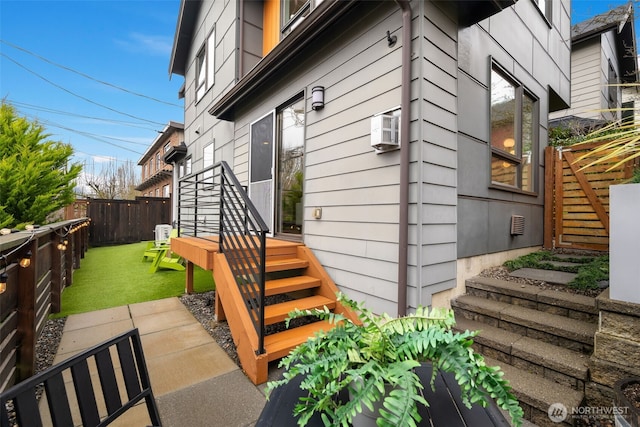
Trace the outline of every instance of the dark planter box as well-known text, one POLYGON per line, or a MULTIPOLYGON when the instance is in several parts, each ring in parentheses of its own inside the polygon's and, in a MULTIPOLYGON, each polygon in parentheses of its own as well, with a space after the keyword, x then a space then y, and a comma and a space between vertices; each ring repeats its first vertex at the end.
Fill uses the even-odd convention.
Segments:
POLYGON ((625 378, 616 382, 614 386, 615 398, 615 406, 620 409, 616 415, 616 426, 625 427, 640 427, 640 411, 625 395, 623 391, 629 384, 640 384, 640 378, 636 377, 629 378, 625 378))

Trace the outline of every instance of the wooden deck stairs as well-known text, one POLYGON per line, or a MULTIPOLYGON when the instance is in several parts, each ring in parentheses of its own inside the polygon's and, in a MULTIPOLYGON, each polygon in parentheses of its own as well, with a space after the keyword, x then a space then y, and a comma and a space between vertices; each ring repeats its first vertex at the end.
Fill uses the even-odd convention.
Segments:
POLYGON ((197 238, 185 237, 172 240, 172 249, 190 262, 200 260, 199 266, 212 270, 216 288, 215 311, 218 322, 226 320, 229 325, 243 370, 256 385, 267 381, 268 364, 285 356, 295 347, 313 336, 316 331, 329 329, 332 325, 323 321, 308 323, 286 329, 282 324, 292 310, 297 309, 301 310, 326 307, 335 312, 342 313, 356 321, 355 315, 335 300, 338 289, 309 248, 300 243, 268 239, 266 253, 266 271, 265 294, 267 302, 265 306, 265 322, 267 334, 264 338, 264 353, 258 355, 259 337, 250 314, 246 307, 225 254, 218 252, 217 247, 197 238), (202 251, 206 251, 208 255, 203 255, 202 251))

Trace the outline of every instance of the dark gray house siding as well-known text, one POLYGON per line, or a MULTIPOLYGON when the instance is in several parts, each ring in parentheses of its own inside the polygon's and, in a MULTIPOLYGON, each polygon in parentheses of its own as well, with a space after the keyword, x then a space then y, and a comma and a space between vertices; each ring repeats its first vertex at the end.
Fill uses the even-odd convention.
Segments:
POLYGON ((459 258, 541 245, 543 236, 544 174, 544 148, 547 144, 548 114, 550 110, 550 98, 554 92, 566 101, 569 95, 569 74, 570 48, 565 37, 570 22, 567 2, 553 2, 552 22, 547 22, 532 2, 523 1, 477 25, 459 30, 459 95, 460 115, 458 141, 458 242, 457 253, 459 258), (487 164, 491 160, 490 133, 490 99, 492 62, 496 63, 538 99, 537 149, 533 161, 536 168, 535 195, 493 188, 491 184, 491 171, 487 164), (524 235, 510 236, 511 215, 523 215, 525 223, 524 235))

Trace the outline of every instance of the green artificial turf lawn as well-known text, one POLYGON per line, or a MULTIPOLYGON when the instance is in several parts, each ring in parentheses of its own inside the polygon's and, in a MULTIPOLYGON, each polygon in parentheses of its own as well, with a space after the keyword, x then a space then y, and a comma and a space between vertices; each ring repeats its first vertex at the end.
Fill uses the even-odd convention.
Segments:
MULTIPOLYGON (((142 256, 148 242, 142 242, 126 245, 92 248, 87 251, 84 258, 80 260, 80 268, 73 271, 73 284, 64 289, 62 296, 62 312, 50 316, 54 318, 64 317, 68 315, 182 295, 185 287, 185 271, 160 269, 155 273, 148 272, 152 261, 142 262, 142 256)), ((206 292, 214 289, 212 273, 194 265, 194 292, 206 292)))

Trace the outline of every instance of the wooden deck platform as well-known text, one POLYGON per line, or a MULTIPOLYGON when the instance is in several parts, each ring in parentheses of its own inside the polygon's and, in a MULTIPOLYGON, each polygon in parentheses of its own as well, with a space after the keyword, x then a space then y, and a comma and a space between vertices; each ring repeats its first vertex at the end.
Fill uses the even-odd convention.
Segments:
MULTIPOLYGON (((197 265, 202 268, 209 271, 213 271, 214 261, 215 254, 219 252, 219 236, 204 236, 200 237, 185 236, 181 237, 176 237, 171 239, 171 251, 179 255, 187 261, 186 268, 186 281, 185 290, 188 294, 193 292, 193 265, 197 265)), ((294 247, 302 245, 302 243, 276 239, 271 238, 267 238, 267 257, 275 260, 282 250, 286 251, 294 247)))

